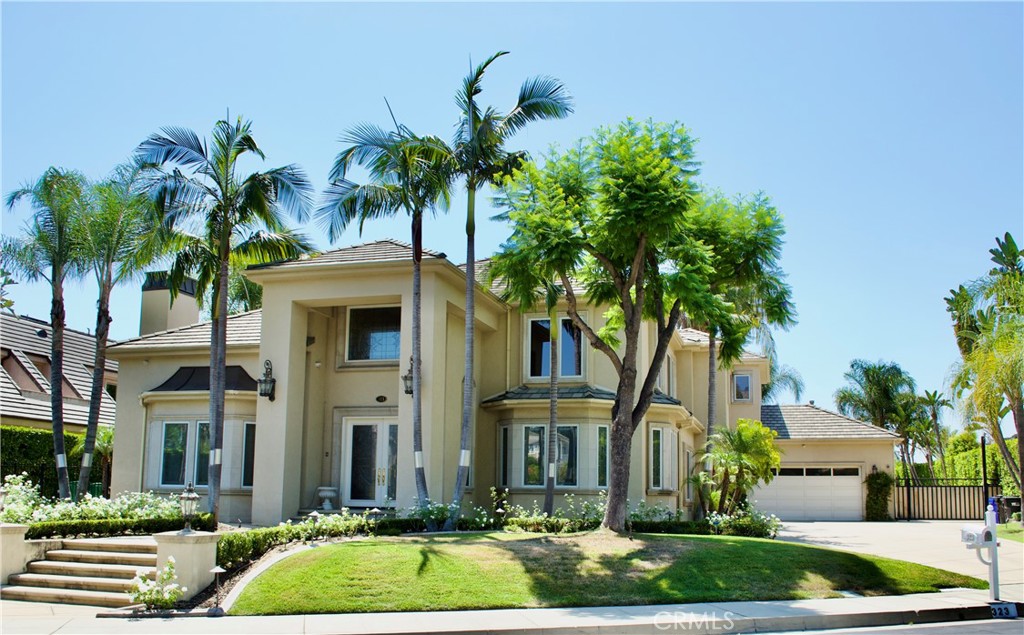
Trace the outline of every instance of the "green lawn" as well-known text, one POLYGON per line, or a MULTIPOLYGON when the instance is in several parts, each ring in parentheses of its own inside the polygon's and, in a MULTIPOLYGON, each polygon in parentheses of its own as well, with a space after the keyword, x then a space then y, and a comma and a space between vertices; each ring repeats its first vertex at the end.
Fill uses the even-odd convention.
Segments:
POLYGON ((247 615, 445 610, 521 607, 626 605, 736 600, 761 600, 833 597, 842 589, 868 595, 927 592, 950 587, 986 588, 981 580, 911 563, 777 541, 721 536, 660 536, 641 534, 629 538, 601 532, 563 536, 493 533, 367 539, 323 546, 294 555, 268 569, 246 588, 230 613, 247 615))
POLYGON ((1011 522, 1011 523, 1002 524, 998 525, 997 534, 999 538, 1011 540, 1018 542, 1024 542, 1024 529, 1020 523, 1011 522))

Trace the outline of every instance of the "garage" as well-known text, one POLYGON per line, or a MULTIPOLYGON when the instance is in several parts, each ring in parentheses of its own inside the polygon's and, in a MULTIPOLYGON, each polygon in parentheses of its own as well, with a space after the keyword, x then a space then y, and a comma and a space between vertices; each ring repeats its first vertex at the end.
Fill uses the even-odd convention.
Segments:
POLYGON ((767 513, 772 513, 781 519, 790 521, 819 520, 854 521, 863 519, 862 496, 862 480, 859 466, 795 466, 783 464, 772 482, 757 489, 753 494, 757 508, 767 513))
POLYGON ((804 405, 763 405, 761 409, 762 423, 776 433, 776 443, 781 453, 781 465, 771 483, 760 486, 750 495, 757 509, 774 514, 784 521, 859 521, 864 519, 865 477, 874 470, 892 472, 894 446, 901 439, 890 431, 816 406, 812 403, 804 405))

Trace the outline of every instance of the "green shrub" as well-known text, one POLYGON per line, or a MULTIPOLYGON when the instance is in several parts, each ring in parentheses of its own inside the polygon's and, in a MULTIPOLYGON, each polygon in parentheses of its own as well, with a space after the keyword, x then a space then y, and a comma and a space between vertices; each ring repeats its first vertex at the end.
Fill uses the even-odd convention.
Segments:
POLYGON ((865 520, 870 521, 892 521, 889 511, 889 503, 895 479, 888 472, 878 471, 870 474, 865 480, 867 487, 865 520))
POLYGON ((630 531, 641 533, 673 534, 688 535, 708 535, 712 533, 711 528, 707 521, 669 520, 635 520, 630 523, 630 531))
MULTIPOLYGON (((34 539, 83 536, 90 537, 99 537, 123 535, 146 535, 156 533, 181 530, 184 526, 184 520, 180 516, 176 518, 122 518, 51 521, 30 524, 26 535, 26 539, 34 539)), ((214 531, 214 526, 212 514, 199 514, 191 524, 193 529, 199 531, 214 531)))
MULTIPOLYGON (((225 533, 218 541, 217 552, 217 564, 227 569, 237 567, 258 559, 274 547, 291 542, 374 533, 380 521, 372 520, 368 514, 356 515, 344 511, 340 513, 321 516, 315 519, 308 517, 297 523, 283 523, 273 527, 258 528, 245 531, 225 533)), ((392 524, 391 532, 399 526, 392 524)))
MULTIPOLYGON (((58 489, 53 448, 53 436, 50 430, 0 425, 0 449, 0 479, 9 475, 27 474, 32 481, 38 484, 43 495, 47 497, 57 497, 58 489)), ((74 451, 81 434, 64 433, 65 447, 69 449, 67 455, 70 481, 77 482, 81 461, 81 453, 74 451)), ((102 479, 102 468, 98 460, 92 466, 90 473, 90 482, 99 483, 102 479)))

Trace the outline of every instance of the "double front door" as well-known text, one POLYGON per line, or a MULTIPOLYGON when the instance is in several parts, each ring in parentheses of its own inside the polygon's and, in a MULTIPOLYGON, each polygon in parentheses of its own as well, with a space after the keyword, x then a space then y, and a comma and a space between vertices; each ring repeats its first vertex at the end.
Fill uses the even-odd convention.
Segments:
POLYGON ((344 425, 345 443, 345 458, 342 469, 342 479, 343 505, 350 507, 379 507, 394 503, 397 493, 398 425, 387 421, 355 420, 346 420, 344 425))

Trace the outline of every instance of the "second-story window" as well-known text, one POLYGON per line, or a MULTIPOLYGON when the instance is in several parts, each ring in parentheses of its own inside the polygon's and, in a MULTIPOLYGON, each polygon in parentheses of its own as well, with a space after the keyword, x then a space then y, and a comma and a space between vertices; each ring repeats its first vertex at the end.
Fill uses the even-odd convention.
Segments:
MULTIPOLYGON (((529 345, 528 374, 531 379, 550 377, 551 359, 551 342, 550 319, 530 319, 529 324, 529 345)), ((568 317, 557 320, 562 327, 558 337, 559 355, 559 377, 579 377, 583 376, 582 363, 582 333, 568 317)))
POLYGON ((354 308, 350 310, 349 316, 348 361, 385 361, 398 360, 400 355, 400 331, 401 311, 400 307, 377 307, 373 308, 354 308))
POLYGON ((733 402, 750 402, 752 398, 751 385, 751 375, 748 373, 737 373, 733 375, 733 402))

